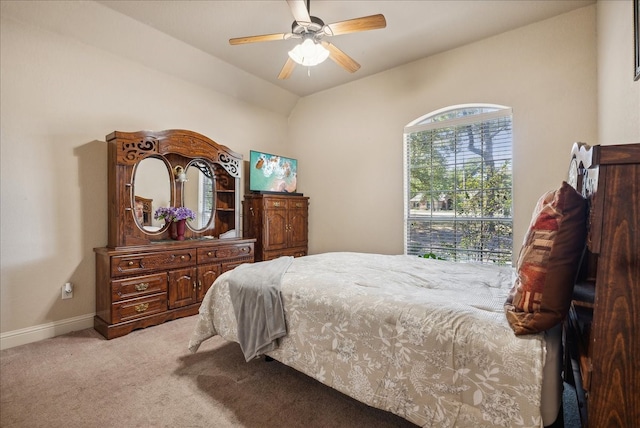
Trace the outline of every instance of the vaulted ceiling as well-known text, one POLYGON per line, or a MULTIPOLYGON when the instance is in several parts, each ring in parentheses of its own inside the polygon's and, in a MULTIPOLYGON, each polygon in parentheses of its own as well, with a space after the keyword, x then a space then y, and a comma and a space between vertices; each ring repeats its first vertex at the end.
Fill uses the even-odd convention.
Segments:
POLYGON ((310 15, 320 17, 326 24, 379 13, 386 17, 387 28, 330 37, 329 41, 356 60, 362 67, 353 75, 329 60, 312 68, 297 66, 289 79, 279 81, 277 77, 287 58, 287 52, 300 41, 293 39, 231 46, 227 40, 236 37, 289 32, 294 19, 286 0, 218 1, 154 1, 102 0, 98 3, 162 32, 195 48, 299 96, 304 96, 336 86, 478 40, 592 4, 596 0, 467 0, 445 1, 431 0, 351 1, 311 0, 310 15))

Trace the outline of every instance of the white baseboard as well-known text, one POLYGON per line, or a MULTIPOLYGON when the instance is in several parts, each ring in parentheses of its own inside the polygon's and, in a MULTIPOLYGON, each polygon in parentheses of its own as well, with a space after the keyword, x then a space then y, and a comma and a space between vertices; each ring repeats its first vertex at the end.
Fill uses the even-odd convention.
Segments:
POLYGON ((0 350, 6 349, 50 338, 75 331, 93 327, 93 319, 95 314, 88 314, 80 316, 66 319, 59 321, 48 323, 0 334, 0 350))

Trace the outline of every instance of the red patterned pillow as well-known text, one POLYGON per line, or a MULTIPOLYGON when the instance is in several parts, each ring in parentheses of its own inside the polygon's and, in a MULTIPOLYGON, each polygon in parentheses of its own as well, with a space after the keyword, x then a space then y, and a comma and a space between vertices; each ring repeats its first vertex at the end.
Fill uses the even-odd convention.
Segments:
POLYGON ((540 198, 537 204, 517 262, 517 277, 505 304, 506 317, 516 335, 536 333, 549 329, 563 320, 569 309, 575 277, 577 272, 586 236, 586 218, 587 204, 585 199, 564 181, 560 189, 548 192, 540 198))

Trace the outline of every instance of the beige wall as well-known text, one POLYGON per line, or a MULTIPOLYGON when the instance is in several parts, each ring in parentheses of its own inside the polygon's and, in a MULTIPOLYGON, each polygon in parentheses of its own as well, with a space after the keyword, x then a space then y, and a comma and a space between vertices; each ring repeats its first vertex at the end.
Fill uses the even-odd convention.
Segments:
POLYGON ((569 155, 573 141, 593 142, 597 139, 596 66, 596 6, 594 5, 400 67, 321 93, 303 98, 296 106, 290 120, 290 139, 293 151, 299 158, 299 189, 311 198, 310 223, 310 253, 340 250, 395 253, 403 253, 403 128, 411 121, 429 112, 452 105, 471 103, 491 103, 513 107, 514 203, 514 247, 517 254, 537 198, 546 191, 558 187, 566 176, 569 155))
MULTIPOLYGON (((299 157, 300 191, 311 197, 310 230, 311 253, 340 250, 400 253, 403 247, 402 130, 409 121, 441 107, 470 102, 497 103, 513 107, 514 123, 516 246, 522 239, 533 204, 541 192, 557 186, 564 177, 568 150, 575 139, 589 142, 638 140, 638 90, 638 83, 618 88, 617 79, 631 67, 620 43, 632 38, 630 27, 619 31, 619 21, 629 11, 626 2, 604 2, 385 72, 342 87, 302 99, 290 117, 239 100, 212 85, 175 77, 174 73, 134 61, 57 32, 45 30, 2 15, 0 43, 1 86, 0 95, 1 261, 0 329, 3 346, 15 344, 14 337, 58 334, 90 320, 94 312, 94 265, 92 248, 106 244, 106 150, 103 137, 111 131, 181 128, 200 132, 246 156, 251 148, 299 157), (607 51, 607 70, 596 76, 596 46, 607 51), (73 300, 60 301, 60 288, 69 279, 76 284, 73 300), (616 116, 628 112, 627 120, 616 116)), ((249 85, 254 93, 272 93, 273 87, 260 88, 255 80, 249 85)), ((234 73, 207 73, 221 79, 234 73)), ((597 66, 604 69, 601 51, 597 66)))
MULTIPOLYGON (((3 333, 26 329, 37 338, 40 330, 44 336, 64 331, 65 325, 49 325, 69 320, 72 329, 75 321, 92 325, 91 317, 95 311, 94 247, 105 246, 107 239, 106 150, 105 135, 113 131, 160 130, 178 128, 199 132, 248 157, 251 147, 282 153, 287 137, 287 118, 230 97, 58 34, 8 18, 3 13, 1 27, 1 108, 1 265, 0 326, 3 333), (75 284, 74 299, 61 300, 61 288, 68 280, 75 284)), ((11 343, 10 338, 5 335, 2 342, 11 343)))
POLYGON ((614 1, 597 1, 597 25, 598 39, 597 43, 598 61, 598 142, 603 145, 622 144, 632 142, 640 142, 640 81, 633 81, 634 57, 633 52, 634 46, 633 23, 633 2, 629 0, 618 0, 614 1))

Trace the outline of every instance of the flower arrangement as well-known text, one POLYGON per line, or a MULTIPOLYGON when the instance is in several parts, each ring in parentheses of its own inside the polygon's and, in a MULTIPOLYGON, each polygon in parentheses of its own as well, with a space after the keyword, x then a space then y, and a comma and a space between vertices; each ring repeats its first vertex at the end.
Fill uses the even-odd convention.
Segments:
POLYGON ((167 222, 176 222, 180 220, 195 220, 196 217, 194 212, 190 209, 185 207, 160 207, 155 211, 154 216, 155 219, 160 220, 164 219, 167 222))

